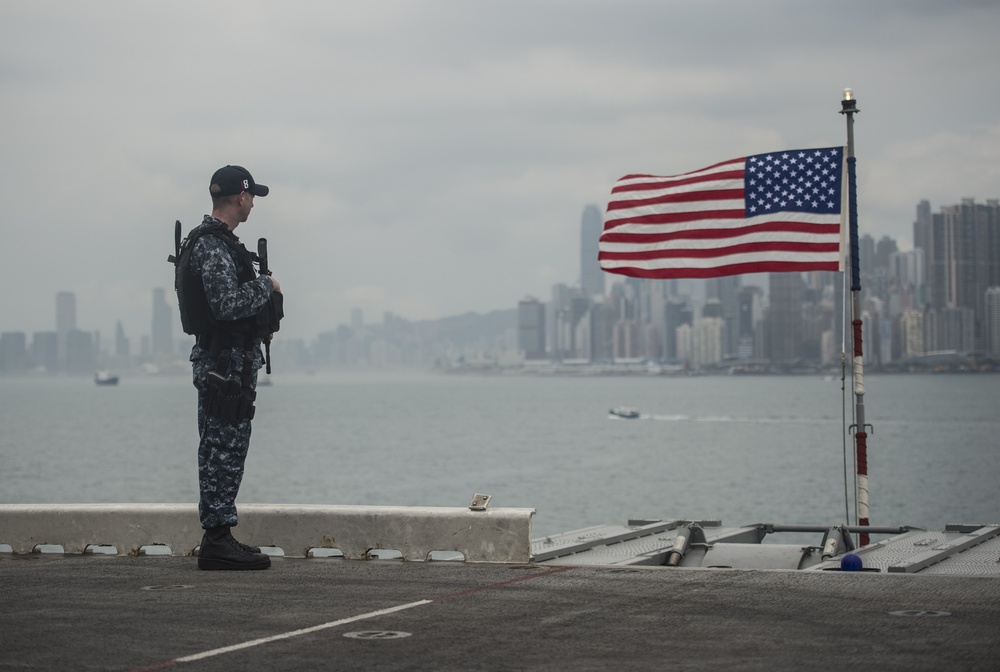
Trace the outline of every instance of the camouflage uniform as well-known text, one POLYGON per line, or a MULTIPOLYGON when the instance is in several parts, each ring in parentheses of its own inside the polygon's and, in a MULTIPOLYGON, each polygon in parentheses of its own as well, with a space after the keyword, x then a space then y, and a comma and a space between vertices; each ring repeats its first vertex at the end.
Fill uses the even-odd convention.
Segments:
MULTIPOLYGON (((216 369, 218 361, 196 343, 191 353, 194 386, 198 389, 198 424, 200 439, 198 455, 200 499, 199 510, 202 527, 206 529, 237 524, 236 499, 242 479, 251 433, 251 419, 229 420, 210 415, 207 410, 207 376, 216 369)), ((216 235, 203 235, 195 243, 191 257, 191 272, 201 278, 209 305, 215 317, 220 320, 235 320, 255 315, 268 301, 273 291, 273 285, 269 277, 261 276, 240 285, 237 278, 244 262, 216 235)), ((248 348, 233 346, 226 371, 217 371, 224 376, 235 375, 255 390, 258 372, 264 361, 259 344, 248 348), (244 366, 250 366, 252 375, 243 377, 244 366)), ((202 226, 222 224, 218 220, 206 214, 202 226)))

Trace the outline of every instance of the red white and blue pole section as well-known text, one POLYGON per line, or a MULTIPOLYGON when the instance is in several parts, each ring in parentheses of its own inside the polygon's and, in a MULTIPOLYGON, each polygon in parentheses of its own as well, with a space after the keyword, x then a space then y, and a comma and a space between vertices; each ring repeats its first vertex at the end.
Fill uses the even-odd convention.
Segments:
MULTIPOLYGON (((847 132, 848 203, 851 283, 851 308, 853 343, 853 393, 855 401, 855 418, 854 433, 856 456, 856 510, 859 526, 866 527, 870 525, 869 514, 869 494, 867 456, 867 425, 865 421, 861 293, 857 203, 856 160, 854 149, 854 114, 859 111, 851 88, 844 90, 841 113, 846 116, 847 132)), ((859 546, 867 546, 870 540, 868 532, 861 532, 859 536, 859 546)))

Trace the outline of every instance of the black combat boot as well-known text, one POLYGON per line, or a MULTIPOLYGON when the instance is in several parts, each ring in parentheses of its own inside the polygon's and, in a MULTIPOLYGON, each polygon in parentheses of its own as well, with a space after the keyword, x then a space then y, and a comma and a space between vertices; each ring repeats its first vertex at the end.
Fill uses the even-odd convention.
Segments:
POLYGON ((232 537, 229 526, 220 526, 206 530, 201 543, 198 560, 199 569, 210 570, 249 570, 268 569, 271 564, 270 558, 253 547, 245 546, 232 537))

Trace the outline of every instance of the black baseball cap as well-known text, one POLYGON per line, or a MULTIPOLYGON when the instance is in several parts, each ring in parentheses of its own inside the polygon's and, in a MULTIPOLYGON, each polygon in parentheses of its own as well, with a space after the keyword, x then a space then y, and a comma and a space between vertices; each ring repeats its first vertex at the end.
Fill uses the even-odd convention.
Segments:
POLYGON ((238 194, 245 191, 257 196, 266 196, 269 192, 269 187, 256 183, 250 173, 242 166, 228 165, 217 170, 212 177, 210 187, 211 196, 228 196, 238 194))

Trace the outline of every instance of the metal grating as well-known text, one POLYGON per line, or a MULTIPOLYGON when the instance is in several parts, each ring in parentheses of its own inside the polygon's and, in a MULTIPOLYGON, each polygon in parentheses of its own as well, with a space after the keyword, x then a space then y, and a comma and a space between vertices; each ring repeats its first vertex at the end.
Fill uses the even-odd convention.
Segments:
POLYGON ((921 570, 920 574, 961 575, 981 575, 1000 576, 1000 537, 996 537, 978 545, 961 552, 941 562, 921 570))
MULTIPOLYGON (((865 569, 883 574, 922 574, 1000 576, 1000 530, 997 526, 967 527, 940 531, 909 530, 854 551, 861 556, 865 569)), ((691 521, 632 521, 627 525, 603 525, 534 540, 531 545, 535 562, 558 565, 663 565, 678 533, 691 521)), ((716 520, 702 526, 709 552, 700 562, 696 554, 686 566, 709 566, 728 552, 738 558, 740 566, 788 570, 794 564, 784 556, 789 548, 798 557, 802 546, 791 544, 786 547, 768 544, 756 546, 758 526, 722 527, 716 520)), ((811 572, 839 568, 841 559, 837 556, 806 569, 811 572)))

